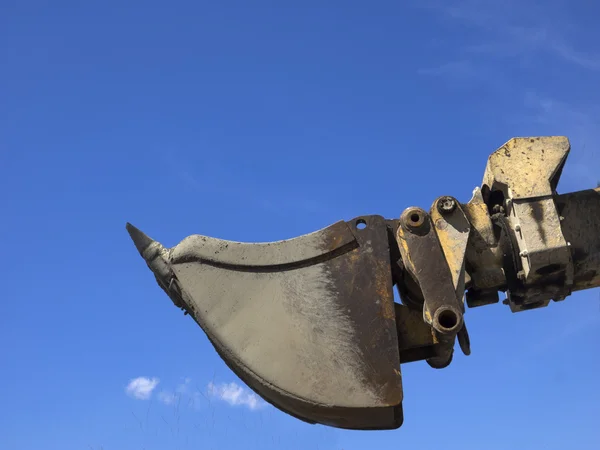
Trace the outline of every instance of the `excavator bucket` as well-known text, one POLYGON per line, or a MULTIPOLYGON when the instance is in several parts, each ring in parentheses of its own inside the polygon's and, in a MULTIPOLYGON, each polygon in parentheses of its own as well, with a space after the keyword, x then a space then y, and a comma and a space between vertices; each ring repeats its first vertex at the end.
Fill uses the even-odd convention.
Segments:
POLYGON ((600 188, 558 195, 556 188, 571 145, 565 136, 513 138, 490 155, 481 186, 476 188, 470 201, 464 204, 448 194, 438 197, 428 210, 411 205, 396 220, 374 215, 358 217, 294 239, 269 243, 241 243, 194 235, 168 250, 128 223, 127 230, 160 286, 174 302, 197 322, 231 370, 265 400, 298 419, 347 429, 395 429, 403 422, 401 364, 424 360, 435 370, 451 365, 456 342, 464 355, 472 354, 465 318, 466 309, 500 303, 499 292, 507 294, 503 302, 514 313, 535 310, 566 299, 573 292, 600 286, 600 188), (394 303, 393 288, 397 287, 400 301, 394 303))
POLYGON ((129 234, 162 288, 177 306, 190 315, 203 330, 220 356, 234 373, 267 402, 301 420, 349 429, 395 429, 402 424, 402 388, 394 303, 390 250, 391 224, 380 216, 364 216, 347 222, 341 221, 319 231, 289 240, 267 243, 240 243, 196 235, 189 236, 173 248, 167 249, 128 223, 129 234))

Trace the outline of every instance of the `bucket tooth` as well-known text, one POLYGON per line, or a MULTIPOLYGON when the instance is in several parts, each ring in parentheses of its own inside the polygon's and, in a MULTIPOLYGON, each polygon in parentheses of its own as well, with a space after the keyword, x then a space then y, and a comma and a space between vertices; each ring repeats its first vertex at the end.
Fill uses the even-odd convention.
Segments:
POLYGON ((155 241, 129 222, 126 223, 126 228, 138 251, 142 257, 144 257, 144 253, 150 246, 155 241))
POLYGON ((174 276, 169 260, 169 250, 157 241, 154 240, 137 228, 128 222, 126 228, 138 251, 154 275, 158 284, 167 294, 178 308, 185 309, 186 305, 182 298, 181 291, 174 276))

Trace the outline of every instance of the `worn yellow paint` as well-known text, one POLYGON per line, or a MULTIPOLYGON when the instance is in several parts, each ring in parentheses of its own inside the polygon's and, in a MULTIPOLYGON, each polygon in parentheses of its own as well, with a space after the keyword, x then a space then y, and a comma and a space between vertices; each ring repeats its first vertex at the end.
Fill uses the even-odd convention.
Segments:
POLYGON ((552 195, 551 181, 556 174, 558 169, 564 162, 570 150, 570 144, 568 138, 561 136, 546 136, 542 137, 513 138, 489 156, 483 183, 493 190, 498 189, 503 191, 506 197, 517 199, 531 198, 552 195))
POLYGON ((451 272, 454 287, 458 288, 464 268, 465 257, 468 241, 470 229, 469 222, 463 211, 461 206, 457 205, 452 215, 452 224, 446 221, 445 217, 440 213, 434 203, 430 213, 432 220, 436 225, 435 230, 449 268, 451 272), (459 229, 455 228, 453 224, 462 227, 459 229))
POLYGON ((396 239, 399 246, 400 252, 402 257, 403 263, 409 270, 414 271, 415 267, 411 257, 410 251, 405 238, 404 237, 405 232, 401 226, 399 226, 397 232, 396 239))

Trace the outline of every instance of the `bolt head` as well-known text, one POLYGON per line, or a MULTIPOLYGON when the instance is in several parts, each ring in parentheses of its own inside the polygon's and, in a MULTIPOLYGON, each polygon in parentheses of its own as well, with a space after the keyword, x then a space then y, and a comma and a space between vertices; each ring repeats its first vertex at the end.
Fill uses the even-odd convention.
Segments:
POLYGON ((504 214, 504 207, 501 205, 494 205, 492 209, 493 213, 495 214, 500 213, 504 214))
POLYGON ((403 212, 401 216, 400 221, 403 227, 407 230, 412 233, 418 233, 418 234, 426 232, 428 227, 427 214, 423 209, 416 207, 410 207, 403 212))
POLYGON ((439 212, 443 214, 448 214, 452 212, 456 209, 457 204, 456 200, 452 197, 448 196, 444 196, 439 199, 437 204, 439 212))

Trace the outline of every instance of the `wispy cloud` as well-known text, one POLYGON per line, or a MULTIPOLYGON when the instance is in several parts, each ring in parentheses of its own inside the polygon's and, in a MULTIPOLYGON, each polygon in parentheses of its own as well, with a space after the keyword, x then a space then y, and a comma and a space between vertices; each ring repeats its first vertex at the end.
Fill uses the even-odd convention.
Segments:
MULTIPOLYGON (((259 409, 265 405, 264 401, 252 391, 234 382, 228 383, 219 383, 209 382, 204 393, 197 387, 193 385, 191 378, 187 377, 173 389, 167 389, 161 390, 158 394, 158 400, 162 403, 168 406, 185 405, 189 407, 200 406, 203 400, 210 403, 210 399, 213 398, 224 402, 232 406, 241 406, 253 410, 259 409)), ((141 378, 142 381, 136 383, 134 387, 136 392, 147 386, 150 380, 141 378)), ((156 387, 157 382, 150 391, 156 387)))
MULTIPOLYGON (((568 39, 565 30, 569 29, 568 10, 561 1, 544 2, 540 4, 529 1, 506 0, 501 2, 489 0, 430 0, 428 1, 419 1, 418 6, 427 9, 440 17, 463 27, 467 27, 478 31, 478 41, 458 46, 456 58, 460 60, 470 55, 474 59, 495 57, 500 58, 518 58, 524 65, 529 64, 539 56, 549 56, 578 67, 596 71, 600 71, 600 54, 582 48, 568 39)), ((578 41, 585 42, 586 38, 578 41)))
POLYGON ((177 399, 177 395, 174 392, 166 391, 162 391, 158 393, 158 397, 159 401, 167 405, 174 405, 177 399))
POLYGON ((596 186, 600 178, 600 109, 592 105, 577 105, 555 98, 541 95, 532 91, 525 93, 523 113, 512 115, 512 121, 516 127, 526 124, 538 134, 557 135, 564 135, 570 138, 572 149, 562 176, 561 184, 569 190, 589 189, 596 186))
POLYGON ((126 387, 125 392, 130 396, 136 399, 142 400, 146 400, 150 398, 153 392, 159 383, 159 379, 154 377, 155 378, 142 377, 133 378, 126 387))
POLYGON ((256 410, 265 406, 265 402, 258 396, 248 389, 241 386, 234 382, 217 384, 210 382, 208 385, 208 390, 209 396, 223 401, 232 406, 243 406, 248 408, 251 410, 256 410))
POLYGON ((183 381, 174 388, 170 390, 168 389, 162 390, 158 395, 158 400, 162 403, 166 405, 185 404, 189 407, 196 407, 200 406, 201 400, 206 399, 205 395, 192 385, 192 379, 189 377, 185 377, 183 381))
POLYGON ((574 19, 566 1, 556 0, 541 3, 512 0, 499 1, 485 0, 419 0, 418 7, 427 10, 453 32, 450 46, 427 67, 420 69, 417 73, 446 81, 454 87, 469 88, 478 84, 504 99, 511 99, 510 108, 497 110, 497 120, 510 127, 512 135, 567 135, 573 147, 560 184, 568 190, 585 189, 597 185, 600 171, 599 149, 600 145, 600 110, 593 83, 589 86, 587 95, 582 95, 583 87, 595 74, 586 72, 600 71, 600 55, 590 44, 600 38, 596 30, 582 26, 574 19), (554 71, 561 74, 555 80, 548 76, 554 71))

